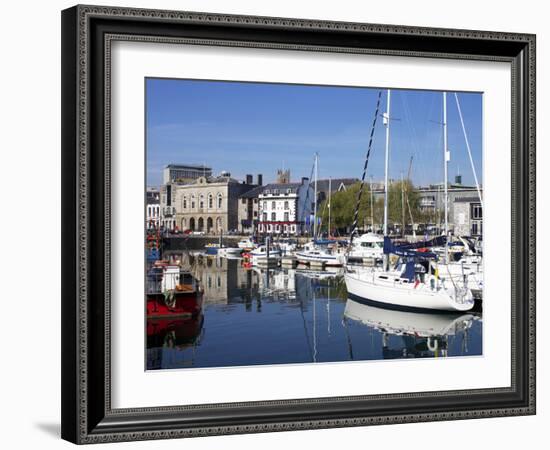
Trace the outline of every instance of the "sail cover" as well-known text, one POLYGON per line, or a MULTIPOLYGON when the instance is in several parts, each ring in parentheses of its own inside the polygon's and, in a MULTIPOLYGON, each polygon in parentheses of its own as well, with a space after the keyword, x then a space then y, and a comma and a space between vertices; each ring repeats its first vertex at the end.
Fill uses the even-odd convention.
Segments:
POLYGON ((385 236, 384 241, 383 250, 384 254, 394 254, 398 256, 404 257, 430 259, 438 259, 437 254, 430 252, 419 252, 398 246, 394 245, 389 237, 385 236))

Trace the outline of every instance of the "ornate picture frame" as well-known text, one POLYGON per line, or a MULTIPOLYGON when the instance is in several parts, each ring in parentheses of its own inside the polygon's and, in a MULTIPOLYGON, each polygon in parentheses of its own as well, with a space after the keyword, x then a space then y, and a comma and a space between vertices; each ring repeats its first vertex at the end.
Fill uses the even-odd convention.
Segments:
POLYGON ((62 437, 76 444, 323 428, 535 414, 535 36, 530 34, 442 29, 325 21, 90 6, 76 6, 62 12, 62 437), (112 409, 111 396, 111 276, 110 185, 113 175, 111 171, 110 85, 111 43, 119 40, 193 45, 325 52, 507 62, 511 65, 512 143, 511 201, 512 207, 511 386, 481 389, 296 399, 123 409, 112 409))

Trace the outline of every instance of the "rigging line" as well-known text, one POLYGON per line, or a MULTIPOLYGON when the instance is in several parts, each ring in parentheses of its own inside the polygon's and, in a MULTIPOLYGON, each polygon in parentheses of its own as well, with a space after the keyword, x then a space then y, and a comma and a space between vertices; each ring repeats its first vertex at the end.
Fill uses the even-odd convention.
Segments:
POLYGON ((376 108, 373 120, 369 141, 368 148, 365 160, 361 182, 359 190, 357 195, 356 206, 354 214, 354 221, 353 221, 348 249, 350 249, 352 244, 353 238, 357 231, 357 225, 361 200, 363 189, 365 182, 365 178, 373 142, 375 129, 379 112, 380 104, 381 103, 382 91, 379 91, 377 101, 376 108))
POLYGON ((480 202, 483 209, 483 202, 480 188, 475 168, 472 156, 468 138, 464 123, 461 109, 457 93, 455 91, 454 95, 458 111, 463 133, 468 153, 469 158, 473 173, 480 202))

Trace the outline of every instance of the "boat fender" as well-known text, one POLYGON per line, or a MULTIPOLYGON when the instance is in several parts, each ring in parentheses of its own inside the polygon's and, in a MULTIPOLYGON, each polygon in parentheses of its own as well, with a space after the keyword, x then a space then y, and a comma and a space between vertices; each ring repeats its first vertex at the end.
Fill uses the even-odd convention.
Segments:
POLYGON ((431 290, 435 290, 436 286, 436 281, 434 276, 430 276, 429 281, 429 283, 431 290))
POLYGON ((430 351, 435 352, 438 350, 438 342, 437 338, 431 336, 427 338, 427 346, 430 351))

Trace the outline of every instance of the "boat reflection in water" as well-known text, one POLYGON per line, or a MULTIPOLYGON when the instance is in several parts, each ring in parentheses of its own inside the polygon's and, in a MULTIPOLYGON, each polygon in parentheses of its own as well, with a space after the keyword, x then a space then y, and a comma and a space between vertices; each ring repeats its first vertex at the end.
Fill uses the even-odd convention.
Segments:
POLYGON ((348 299, 346 305, 344 313, 345 318, 359 322, 381 334, 382 355, 384 359, 427 357, 441 357, 448 356, 448 344, 450 339, 459 337, 463 353, 468 353, 468 332, 476 320, 480 320, 479 316, 467 313, 458 314, 448 313, 422 313, 398 311, 371 306, 348 299))
POLYGON ((158 369, 163 369, 177 367, 191 367, 194 363, 195 348, 199 344, 203 328, 204 317, 202 313, 192 317, 183 319, 177 318, 148 319, 146 324, 147 330, 147 370, 158 369))
POLYGON ((417 314, 383 310, 365 306, 349 300, 341 268, 334 268, 329 271, 317 271, 300 267, 296 269, 264 269, 243 266, 241 260, 216 257, 191 257, 180 254, 173 257, 184 261, 184 266, 200 284, 202 292, 202 308, 200 314, 190 317, 147 320, 147 369, 156 369, 220 367, 272 364, 335 362, 396 358, 481 355, 482 320, 480 316, 469 314, 417 314))

